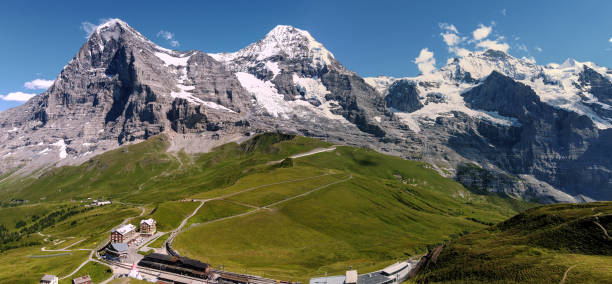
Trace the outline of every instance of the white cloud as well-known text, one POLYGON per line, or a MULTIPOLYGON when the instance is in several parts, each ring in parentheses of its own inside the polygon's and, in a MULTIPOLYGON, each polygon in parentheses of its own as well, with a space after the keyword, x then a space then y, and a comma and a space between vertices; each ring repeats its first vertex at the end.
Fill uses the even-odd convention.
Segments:
POLYGON ((54 80, 38 79, 37 79, 24 83, 24 87, 27 89, 34 90, 39 90, 48 89, 54 82, 54 80))
POLYGON ((480 48, 488 49, 497 50, 505 52, 509 49, 509 45, 507 43, 499 42, 496 40, 484 40, 482 41, 477 43, 476 47, 482 47, 480 48))
POLYGON ((435 66, 435 62, 434 53, 428 50, 428 48, 425 48, 420 51, 419 57, 415 58, 415 63, 417 64, 418 68, 423 74, 427 74, 430 73, 436 69, 435 66))
POLYGON ((174 36, 174 34, 170 32, 162 30, 157 33, 157 37, 161 37, 167 40, 171 40, 174 36))
POLYGON ((539 52, 542 52, 543 50, 541 47, 537 46, 535 46, 534 49, 539 52))
POLYGON ((174 34, 168 31, 162 30, 157 33, 157 37, 160 37, 168 41, 169 44, 174 47, 180 46, 180 42, 174 39, 174 34))
POLYGON ((443 33, 441 34, 445 43, 449 46, 453 46, 461 42, 461 38, 456 34, 452 33, 443 33))
POLYGON ((92 33, 96 30, 97 27, 98 26, 90 22, 84 21, 86 22, 82 22, 80 27, 81 29, 81 30, 85 31, 86 35, 85 37, 88 38, 90 37, 92 33))
POLYGON ((524 44, 518 44, 517 47, 517 49, 525 52, 528 52, 528 49, 526 45, 524 44))
POLYGON ((439 23, 439 26, 444 32, 440 34, 448 47, 449 53, 453 53, 461 57, 469 54, 469 51, 463 48, 456 47, 467 39, 465 37, 463 38, 458 35, 459 33, 457 29, 453 24, 443 23, 439 23))
POLYGON ((472 52, 469 50, 464 48, 452 47, 454 48, 449 48, 449 51, 455 54, 460 57, 463 57, 468 55, 472 52))
POLYGON ((505 16, 507 15, 507 11, 504 7, 504 9, 502 9, 502 15, 505 16))
MULTIPOLYGON (((481 24, 472 32, 473 39, 468 38, 461 35, 453 24, 443 23, 439 23, 439 26, 442 31, 441 35, 444 42, 448 46, 448 51, 451 56, 463 57, 468 55, 477 49, 489 49, 498 50, 506 52, 510 49, 510 45, 506 41, 506 37, 495 33, 496 39, 488 39, 494 31, 495 22, 491 22, 489 26, 481 24)), ((514 43, 516 49, 526 52, 530 52, 525 44, 514 43)), ((425 60, 420 60, 425 70, 430 70, 425 60)), ((512 37, 516 40, 520 39, 517 37, 512 37)), ((430 50, 424 49, 428 52, 430 50)), ((422 70, 422 72, 427 73, 422 70)))
POLYGON ((452 32, 456 34, 460 34, 459 33, 457 29, 453 24, 444 23, 440 23, 438 24, 440 28, 441 29, 452 32))
POLYGON ((610 43, 612 43, 612 36, 609 40, 610 43))
POLYGON ((14 101, 25 102, 36 95, 37 94, 32 94, 20 92, 13 92, 6 95, 0 95, 0 99, 7 101, 14 101))
POLYGON ((481 24, 480 23, 479 28, 473 31, 473 38, 478 41, 488 37, 492 30, 492 26, 485 26, 481 24))

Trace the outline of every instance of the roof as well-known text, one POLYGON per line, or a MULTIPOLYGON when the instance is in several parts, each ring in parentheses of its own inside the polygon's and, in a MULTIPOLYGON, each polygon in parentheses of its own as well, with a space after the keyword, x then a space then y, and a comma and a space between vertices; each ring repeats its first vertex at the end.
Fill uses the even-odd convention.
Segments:
POLYGON ((394 280, 384 275, 379 272, 372 272, 374 273, 362 274, 364 275, 359 275, 358 279, 358 283, 361 284, 378 284, 389 283, 393 281, 394 280))
POLYGON ((382 270, 383 273, 387 275, 391 275, 396 273, 400 271, 409 265, 409 263, 404 261, 405 262, 399 262, 387 267, 382 270))
POLYGON ((143 224, 144 223, 150 226, 151 226, 157 222, 153 219, 151 218, 149 219, 141 220, 140 224, 143 224))
POLYGON ((73 283, 75 284, 91 282, 91 279, 89 275, 84 275, 86 276, 83 276, 73 279, 73 283))
POLYGON ((46 274, 41 278, 41 281, 46 281, 51 282, 57 278, 58 277, 54 275, 50 275, 46 274))
POLYGON ((145 259, 163 260, 162 261, 176 262, 178 259, 175 257, 163 254, 157 253, 151 253, 147 255, 146 254, 145 259))
POLYGON ((184 264, 200 269, 205 270, 209 267, 209 265, 205 263, 203 263, 198 260, 192 259, 185 257, 180 257, 180 261, 184 264))
POLYGON ((125 243, 111 243, 110 248, 115 251, 120 252, 127 252, 128 250, 128 245, 125 243))
POLYGON ((117 229, 113 230, 113 232, 117 232, 122 235, 124 235, 131 231, 135 230, 135 226, 131 224, 127 224, 122 226, 117 229))
POLYGON ((313 278, 310 279, 309 284, 344 284, 346 276, 329 276, 329 277, 325 277, 313 278))
POLYGON ((200 261, 183 256, 177 257, 156 253, 152 253, 145 256, 144 260, 159 260, 167 262, 172 262, 176 265, 187 265, 199 269, 206 270, 209 266, 208 264, 200 262, 200 261))
POLYGON ((357 283, 358 279, 358 274, 357 270, 348 270, 350 271, 346 271, 346 278, 345 282, 348 283, 357 283))

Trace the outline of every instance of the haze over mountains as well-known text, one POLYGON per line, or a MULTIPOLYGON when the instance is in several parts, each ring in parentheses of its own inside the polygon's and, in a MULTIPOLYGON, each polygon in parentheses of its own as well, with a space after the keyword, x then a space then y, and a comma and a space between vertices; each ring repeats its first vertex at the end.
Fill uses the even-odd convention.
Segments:
POLYGON ((65 67, 49 89, 21 106, 0 113, 0 172, 5 173, 20 168, 15 174, 27 174, 42 167, 81 163, 95 155, 127 143, 144 140, 162 132, 170 137, 172 151, 201 152, 230 141, 242 141, 254 133, 270 131, 305 135, 339 143, 367 147, 407 158, 427 161, 441 173, 455 177, 467 187, 506 194, 542 202, 583 202, 591 199, 608 200, 612 198, 612 107, 612 71, 594 64, 569 60, 560 65, 540 66, 527 59, 517 59, 503 52, 491 50, 473 52, 449 62, 446 66, 414 78, 363 78, 342 66, 327 49, 306 31, 287 26, 277 26, 261 40, 233 53, 209 54, 199 51, 172 51, 156 45, 123 21, 115 19, 98 26, 76 55, 65 67))

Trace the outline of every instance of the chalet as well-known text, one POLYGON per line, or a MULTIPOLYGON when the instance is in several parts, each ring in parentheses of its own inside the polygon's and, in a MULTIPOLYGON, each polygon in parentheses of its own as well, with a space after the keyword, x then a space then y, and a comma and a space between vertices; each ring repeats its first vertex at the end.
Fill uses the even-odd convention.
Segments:
POLYGON ((58 284, 58 280, 59 280, 57 276, 53 275, 51 275, 45 274, 41 279, 39 282, 39 284, 58 284))
POLYGON ((85 275, 74 279, 72 281, 73 284, 92 284, 91 277, 89 275, 85 275))
POLYGON ((128 245, 125 243, 111 243, 105 248, 106 258, 110 260, 114 260, 122 262, 127 259, 128 253, 128 245))
POLYGON ((131 224, 127 224, 122 226, 117 229, 111 231, 111 237, 110 235, 111 243, 128 243, 136 236, 136 232, 135 231, 136 227, 131 224))
POLYGON ((156 230, 156 222, 154 219, 150 218, 151 219, 142 220, 140 223, 140 233, 146 235, 151 235, 155 234, 156 230))

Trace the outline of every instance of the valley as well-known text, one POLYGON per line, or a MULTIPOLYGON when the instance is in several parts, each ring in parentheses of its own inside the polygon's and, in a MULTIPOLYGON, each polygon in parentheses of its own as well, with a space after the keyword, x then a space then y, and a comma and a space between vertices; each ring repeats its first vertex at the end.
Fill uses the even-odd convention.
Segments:
MULTIPOLYGON (((366 50, 336 56, 306 30, 283 24, 266 24, 267 33, 252 37, 257 22, 209 25, 219 31, 232 26, 240 32, 215 35, 241 43, 232 50, 205 52, 179 43, 171 32, 162 29, 155 36, 175 49, 164 48, 119 18, 103 18, 98 25, 80 22, 87 39, 54 71, 55 80, 37 79, 23 84, 21 91, 0 95, 0 283, 142 283, 147 280, 165 283, 251 284, 548 283, 612 283, 612 203, 612 141, 612 70, 593 62, 568 59, 561 63, 538 64, 516 35, 509 39, 492 29, 498 24, 482 22, 471 34, 461 34, 453 24, 437 22, 439 30, 425 38, 442 37, 448 57, 437 66, 433 51, 423 47, 415 60, 397 56, 388 62, 415 62, 420 73, 409 76, 363 77, 339 61, 356 55, 366 63, 366 50)), ((194 43, 206 38, 211 47, 220 42, 201 28, 192 27, 194 43)), ((205 20, 218 15, 207 7, 205 20)), ((377 42, 375 57, 382 55, 381 42, 377 42)), ((334 50, 343 45, 327 37, 334 50)), ((182 22, 155 20, 157 25, 182 22)), ((387 32, 386 27, 368 35, 372 36, 387 32)), ((26 76, 11 69, 9 76, 26 76)), ((70 42, 59 37, 48 42, 70 42)))
MULTIPOLYGON (((158 221, 158 230, 166 233, 146 247, 163 252, 166 239, 180 253, 230 270, 280 279, 304 282, 310 277, 330 273, 340 273, 350 266, 363 272, 379 269, 399 260, 417 257, 426 252, 427 247, 485 227, 484 223, 499 222, 534 204, 493 195, 472 193, 459 184, 438 174, 424 163, 409 161, 368 150, 337 145, 333 151, 310 151, 314 149, 330 147, 324 142, 304 137, 273 134, 261 134, 240 144, 227 144, 209 153, 188 157, 180 167, 165 150, 168 145, 163 137, 124 147, 99 156, 84 164, 77 176, 74 166, 59 167, 51 174, 28 180, 19 179, 4 185, 7 199, 35 200, 56 191, 60 196, 0 210, 23 210, 27 216, 55 203, 83 207, 88 197, 110 199, 113 204, 96 207, 69 217, 41 230, 24 236, 16 245, 25 245, 31 240, 37 240, 35 244, 2 252, 2 260, 26 261, 24 253, 31 255, 53 255, 36 261, 47 263, 45 271, 64 277, 86 259, 91 251, 104 245, 108 238, 108 232, 123 222, 138 224, 142 219, 153 218, 158 221), (118 180, 132 180, 122 191, 87 175, 86 167, 96 166, 96 174, 102 177, 116 176, 118 180), (153 176, 161 173, 165 178, 153 179, 140 189, 138 180, 144 173, 153 176), (151 173, 140 170, 153 164, 161 165, 151 173), (225 184, 210 180, 209 176, 226 177, 225 184), (74 262, 56 262, 53 258, 71 258, 74 262), (129 158, 130 153, 136 153, 140 159, 129 158), (45 188, 47 192, 27 190, 45 188), (54 246, 51 240, 63 240, 54 246), (83 176, 87 176, 89 182, 83 182, 83 176), (153 186, 166 190, 157 191, 153 186)), ((18 269, 0 274, 0 282, 18 281, 24 275, 18 269)), ((14 224, 19 220, 7 219, 6 224, 14 224)), ((86 269, 93 269, 94 264, 87 264, 86 269)), ((101 272, 107 268, 97 267, 101 272)))

